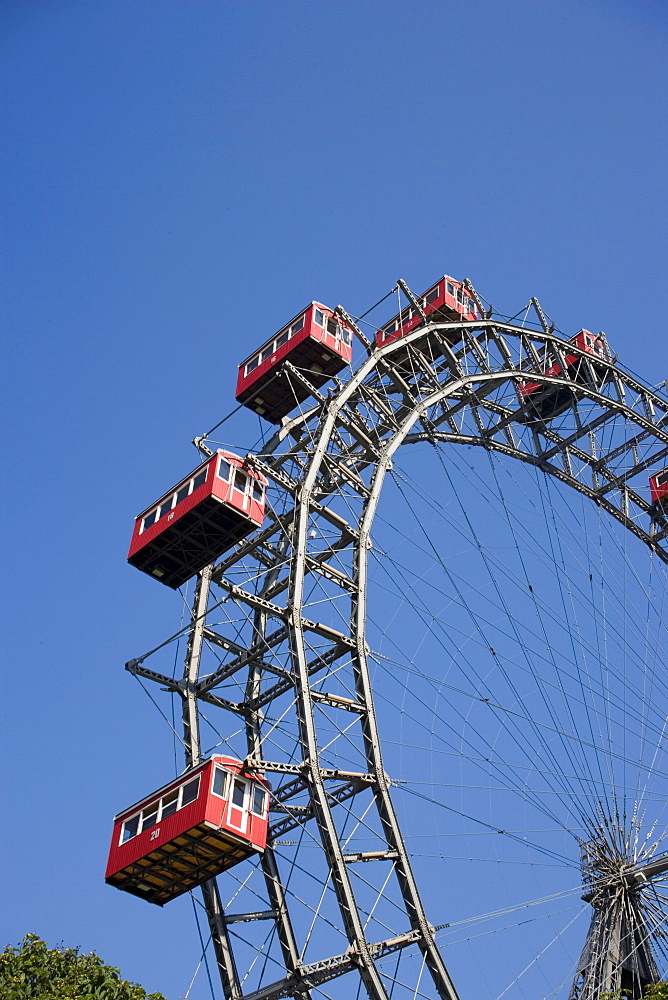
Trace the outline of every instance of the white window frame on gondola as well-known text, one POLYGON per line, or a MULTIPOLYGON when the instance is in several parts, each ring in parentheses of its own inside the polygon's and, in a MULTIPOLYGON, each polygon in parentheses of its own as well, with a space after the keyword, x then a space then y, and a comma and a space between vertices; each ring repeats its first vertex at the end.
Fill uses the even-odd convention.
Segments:
POLYGON ((123 845, 146 830, 156 826, 166 818, 198 799, 200 791, 200 775, 180 785, 175 789, 171 789, 158 799, 152 801, 123 821, 120 832, 119 844, 123 845), (168 799, 168 806, 173 800, 172 795, 176 792, 177 807, 169 813, 164 814, 164 800, 168 799), (184 790, 196 784, 197 788, 196 793, 184 803, 184 790), (137 823, 135 832, 126 837, 124 836, 128 825, 132 825, 136 819, 137 823), (155 815, 156 819, 146 827, 144 819, 149 819, 155 815))

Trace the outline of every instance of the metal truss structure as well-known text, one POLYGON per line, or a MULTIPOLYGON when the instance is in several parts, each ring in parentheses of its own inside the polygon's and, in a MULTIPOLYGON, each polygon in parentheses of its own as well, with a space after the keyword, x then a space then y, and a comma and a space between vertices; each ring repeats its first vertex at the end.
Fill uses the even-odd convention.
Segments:
MULTIPOLYGON (((145 657, 128 662, 127 670, 181 696, 187 766, 200 761, 200 713, 214 707, 226 714, 225 730, 245 733, 246 767, 263 773, 274 782, 269 844, 243 888, 257 903, 242 913, 224 909, 215 879, 204 886, 204 900, 225 998, 234 1000, 271 1000, 313 997, 339 977, 346 977, 345 997, 430 996, 456 1000, 457 995, 419 891, 385 771, 372 687, 366 624, 366 601, 372 527, 384 481, 399 447, 428 442, 438 447, 466 445, 497 452, 538 468, 589 499, 650 548, 661 562, 668 562, 667 514, 646 499, 647 471, 668 465, 668 403, 611 362, 592 357, 556 334, 535 301, 535 329, 499 321, 485 311, 472 285, 465 283, 485 319, 474 322, 432 322, 377 350, 341 306, 336 311, 355 332, 367 355, 358 368, 325 395, 310 386, 311 408, 286 421, 250 463, 270 482, 269 524, 199 574, 189 629, 185 671, 181 680, 150 670, 145 657), (290 872, 280 871, 274 849, 292 834, 319 846, 302 863, 315 880, 313 900, 297 900, 288 890, 290 872), (389 957, 410 948, 420 972, 421 988, 389 973, 389 957), (527 402, 519 388, 528 377, 541 385, 541 407, 527 402), (350 850, 351 831, 363 827, 367 840, 365 850, 350 850), (567 367, 565 353, 578 356, 577 367, 567 367), (555 360, 562 366, 560 375, 546 373, 555 360)), ((638 896, 666 871, 665 856, 631 860, 614 845, 592 842, 585 851, 594 917, 571 996, 591 1000, 604 990, 645 983, 658 977, 638 896)), ((308 373, 286 364, 282 378, 308 384, 308 373)), ((406 296, 419 312, 421 304, 402 282, 406 296)), ((206 439, 195 439, 202 454, 211 454, 206 439)))
POLYGON ((654 882, 668 871, 668 855, 663 854, 645 863, 636 863, 629 844, 621 845, 602 829, 597 840, 583 845, 583 878, 590 888, 584 898, 595 908, 571 993, 572 1000, 596 1000, 601 993, 622 991, 625 996, 641 996, 648 984, 659 982, 659 973, 650 944, 651 936, 648 932, 648 916, 661 919, 663 915, 656 912, 654 882))

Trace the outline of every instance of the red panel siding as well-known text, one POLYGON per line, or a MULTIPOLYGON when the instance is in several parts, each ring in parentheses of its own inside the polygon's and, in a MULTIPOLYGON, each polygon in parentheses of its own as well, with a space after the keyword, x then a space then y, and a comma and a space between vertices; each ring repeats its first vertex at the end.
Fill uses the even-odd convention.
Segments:
POLYGON ((236 391, 237 401, 251 408, 270 421, 278 422, 309 396, 308 389, 298 380, 289 381, 280 375, 286 361, 301 369, 314 387, 319 388, 352 361, 352 333, 324 304, 313 302, 270 340, 242 363, 239 368, 236 391), (324 326, 315 320, 322 314, 324 326))
MULTIPOLYGON (((601 334, 595 336, 589 331, 583 329, 568 341, 587 353, 607 361, 612 361, 606 338, 601 334)), ((527 381, 519 384, 520 393, 524 398, 544 388, 544 383, 527 381)), ((561 376, 561 367, 559 363, 552 363, 545 370, 544 374, 554 377, 561 376)), ((574 354, 565 354, 566 367, 570 367, 579 361, 579 356, 574 354)), ((553 360, 550 355, 546 355, 546 361, 553 360)))
POLYGON ((262 775, 244 771, 241 762, 230 757, 215 756, 122 812, 115 820, 105 878, 109 884, 159 905, 163 904, 265 848, 268 827, 269 785, 262 775), (161 803, 161 810, 167 812, 175 802, 183 802, 183 790, 198 780, 199 786, 197 798, 169 815, 157 814, 157 820, 153 823, 154 807, 161 803), (242 792, 240 809, 232 801, 232 785, 235 781, 242 792), (137 822, 142 815, 153 824, 141 832, 137 822), (125 823, 132 824, 130 838, 121 844, 125 823), (221 776, 225 780, 216 786, 222 795, 214 791, 214 785, 221 776), (261 815, 256 815, 252 809, 261 805, 261 815))
POLYGON ((649 478, 651 500, 663 507, 668 507, 668 469, 667 467, 649 478))
POLYGON ((266 479, 243 464, 241 457, 221 450, 195 470, 136 519, 128 557, 131 564, 174 589, 263 523, 266 479), (218 474, 221 460, 231 467, 231 481, 224 481, 218 474), (241 491, 234 487, 240 477, 246 489, 241 491))
MULTIPOLYGON (((429 321, 474 321, 480 318, 475 304, 461 284, 448 276, 444 276, 418 299, 429 321)), ((406 336, 424 323, 420 314, 409 305, 398 314, 376 334, 376 346, 380 347, 406 336)))
POLYGON ((211 761, 203 766, 188 773, 179 779, 150 796, 138 804, 140 808, 145 806, 194 779, 200 775, 200 787, 197 799, 152 827, 121 844, 120 840, 124 822, 139 811, 136 805, 123 812, 115 820, 105 878, 119 871, 168 841, 189 830, 205 819, 207 804, 207 790, 210 784, 209 775, 211 767, 211 761))

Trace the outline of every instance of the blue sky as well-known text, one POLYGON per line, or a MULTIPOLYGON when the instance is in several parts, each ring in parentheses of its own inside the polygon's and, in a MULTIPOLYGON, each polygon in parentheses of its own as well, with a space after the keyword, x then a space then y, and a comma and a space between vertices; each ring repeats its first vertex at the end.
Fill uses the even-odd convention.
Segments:
MULTIPOLYGON (((237 363, 313 298, 360 313, 403 277, 419 292, 443 273, 469 278, 501 312, 512 316, 535 294, 562 330, 603 329, 626 366, 653 384, 668 376, 663 314, 666 297, 666 52, 668 12, 659 0, 458 2, 232 2, 5 0, 0 14, 3 88, 3 335, 5 356, 4 669, 4 830, 5 894, 2 941, 15 941, 28 931, 98 952, 130 977, 176 998, 186 987, 179 941, 196 954, 195 929, 185 904, 149 917, 101 881, 113 812, 163 780, 156 758, 170 764, 171 743, 160 719, 122 664, 179 625, 179 601, 125 566, 133 516, 196 464, 190 441, 231 409, 237 363)), ((248 414, 233 426, 239 451, 257 437, 257 421, 248 414)))

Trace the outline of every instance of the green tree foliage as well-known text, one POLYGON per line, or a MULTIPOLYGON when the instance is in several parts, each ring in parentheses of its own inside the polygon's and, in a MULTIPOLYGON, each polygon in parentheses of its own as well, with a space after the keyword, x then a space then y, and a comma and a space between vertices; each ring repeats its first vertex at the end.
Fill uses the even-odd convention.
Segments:
MULTIPOLYGON (((648 985, 643 992, 643 1000, 668 1000, 668 982, 664 981, 648 985)), ((630 993, 628 990, 613 990, 611 991, 605 991, 600 994, 598 1000, 628 1000, 630 993)))
POLYGON ((668 1000, 668 981, 663 981, 655 984, 648 985, 645 990, 644 995, 645 1000, 668 1000))
POLYGON ((122 980, 118 969, 108 966, 95 953, 81 954, 78 949, 55 948, 51 949, 36 935, 28 933, 18 947, 7 946, 0 956, 0 997, 4 1000, 82 1000, 166 1000, 160 993, 147 994, 141 986, 122 980))

